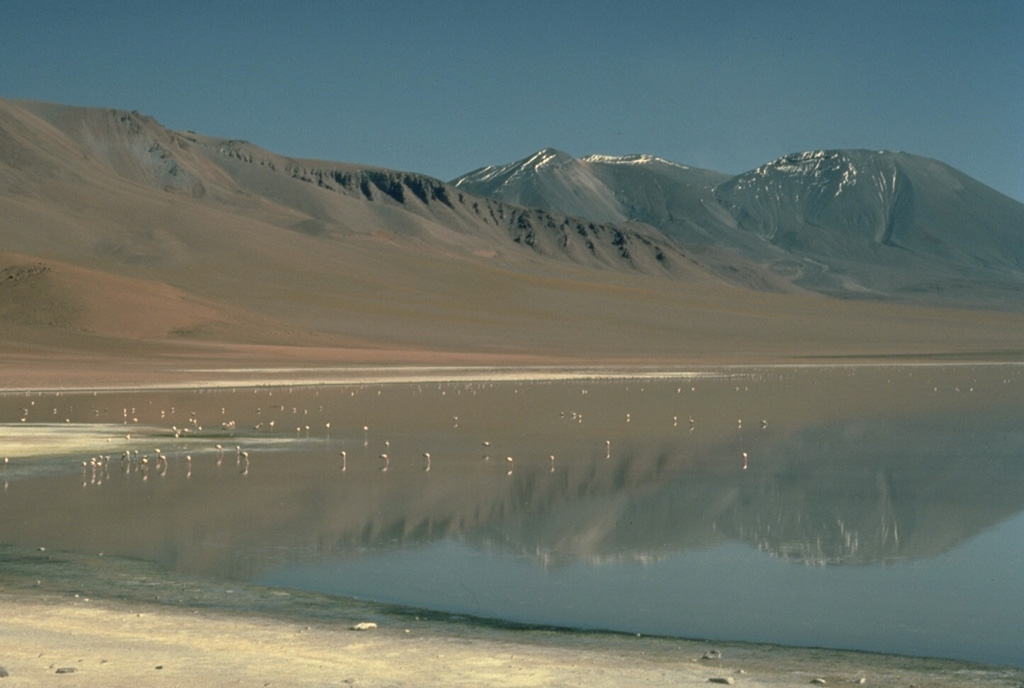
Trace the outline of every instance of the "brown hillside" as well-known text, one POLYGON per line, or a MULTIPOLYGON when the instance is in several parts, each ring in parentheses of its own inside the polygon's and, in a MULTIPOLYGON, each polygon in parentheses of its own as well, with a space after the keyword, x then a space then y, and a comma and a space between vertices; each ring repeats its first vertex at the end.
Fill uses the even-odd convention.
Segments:
POLYGON ((475 197, 422 175, 287 158, 244 144, 166 130, 150 118, 132 113, 0 101, 0 248, 2 255, 0 383, 14 384, 30 377, 26 361, 82 359, 83 380, 90 365, 118 368, 123 361, 160 360, 168 369, 208 365, 419 361, 426 362, 680 363, 876 356, 1021 357, 1024 317, 1013 314, 844 301, 815 295, 771 291, 780 284, 753 266, 738 264, 732 281, 713 273, 688 252, 645 225, 605 225, 475 197), (764 292, 735 286, 756 283, 764 292))

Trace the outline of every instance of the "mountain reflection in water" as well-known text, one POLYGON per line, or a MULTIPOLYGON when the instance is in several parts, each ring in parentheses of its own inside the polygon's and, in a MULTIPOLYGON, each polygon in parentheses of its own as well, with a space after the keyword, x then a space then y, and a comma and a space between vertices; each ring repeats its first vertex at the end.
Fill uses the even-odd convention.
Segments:
MULTIPOLYGON (((531 613, 520 598, 468 607, 449 596, 459 571, 444 569, 479 565, 496 600, 503 585, 526 596, 579 566, 624 571, 642 586, 634 565, 655 565, 693 551, 735 553, 732 543, 748 544, 779 561, 827 567, 895 565, 931 560, 1024 511, 1024 378, 1016 367, 776 369, 680 380, 426 384, 121 393, 33 398, 34 405, 108 424, 111 440, 94 451, 113 455, 99 481, 83 454, 12 459, 0 505, 0 542, 144 558, 192 575, 253 580, 520 620, 632 630, 631 626, 600 617, 531 613), (164 470, 123 468, 119 454, 166 455, 164 470), (430 571, 431 583, 382 571, 395 566, 430 571), (68 466, 69 470, 36 474, 17 468, 32 462, 68 466), (540 573, 523 573, 522 562, 540 573)), ((778 639, 738 628, 733 638, 873 648, 820 631, 778 639)), ((608 595, 624 596, 622 582, 591 582, 574 603, 610 607, 608 595)), ((678 627, 644 627, 645 632, 721 634, 732 630, 688 622, 678 627)), ((24 397, 0 399, 5 415, 27 410, 24 397)), ((1004 622, 1024 629, 1024 611, 1004 622)), ((707 590, 722 584, 711 572, 707 590)), ((1022 655, 996 660, 1024 664, 1022 655)))

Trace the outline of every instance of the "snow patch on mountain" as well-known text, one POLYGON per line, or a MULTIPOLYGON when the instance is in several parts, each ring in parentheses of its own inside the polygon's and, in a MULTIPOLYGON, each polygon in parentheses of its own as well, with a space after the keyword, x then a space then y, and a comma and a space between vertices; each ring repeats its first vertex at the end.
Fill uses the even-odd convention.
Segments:
POLYGON ((566 156, 562 153, 553 149, 544 149, 533 156, 528 160, 524 167, 532 167, 537 170, 557 162, 566 156))
POLYGON ((857 184, 857 169, 852 160, 842 152, 819 150, 787 155, 737 178, 736 189, 741 190, 757 186, 763 180, 769 178, 788 177, 787 183, 796 183, 806 188, 812 188, 836 198, 847 188, 857 184))
POLYGON ((597 154, 592 154, 581 158, 581 161, 589 163, 621 165, 648 165, 652 163, 666 165, 685 170, 691 169, 690 167, 664 159, 657 156, 646 154, 634 154, 621 156, 617 156, 597 154))

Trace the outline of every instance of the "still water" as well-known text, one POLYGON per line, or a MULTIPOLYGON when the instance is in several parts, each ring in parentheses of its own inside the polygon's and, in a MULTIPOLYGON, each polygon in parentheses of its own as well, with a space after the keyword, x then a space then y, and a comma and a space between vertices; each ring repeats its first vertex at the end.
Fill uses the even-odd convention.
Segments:
POLYGON ((182 576, 242 581, 526 623, 705 639, 754 641, 957 658, 1024 667, 1024 369, 995 365, 743 369, 644 379, 375 384, 80 393, 7 393, 0 396, 0 483, 0 544, 148 560, 182 576))

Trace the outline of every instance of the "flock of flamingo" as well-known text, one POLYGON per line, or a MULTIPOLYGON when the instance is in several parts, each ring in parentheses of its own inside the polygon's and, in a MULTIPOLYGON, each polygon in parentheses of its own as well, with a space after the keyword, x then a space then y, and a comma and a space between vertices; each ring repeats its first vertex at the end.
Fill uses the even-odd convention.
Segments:
MULTIPOLYGON (((223 469, 225 449, 222 443, 211 444, 214 438, 244 438, 246 433, 239 434, 240 422, 227 417, 227 408, 222 406, 219 412, 225 419, 214 425, 215 432, 204 432, 197 413, 191 410, 182 425, 170 424, 169 432, 158 424, 140 425, 138 408, 125 405, 121 414, 121 424, 135 430, 135 445, 169 435, 178 446, 166 452, 155 446, 149 451, 130 446, 118 452, 94 454, 80 461, 83 486, 99 486, 111 480, 112 472, 127 476, 138 476, 143 482, 167 476, 172 464, 182 466, 186 480, 193 475, 193 453, 198 458, 201 452, 215 452, 217 469, 223 469)), ((279 434, 278 419, 262 419, 263 408, 256 408, 256 415, 261 418, 252 424, 250 438, 279 434)), ((251 463, 250 451, 237 444, 234 449, 235 467, 240 476, 249 475, 251 463)), ((383 440, 383 450, 378 455, 380 472, 387 473, 392 466, 389 440, 383 440)), ((311 439, 311 424, 302 420, 295 426, 295 439, 311 439)), ((558 418, 580 424, 585 420, 581 411, 558 411, 558 418)), ((421 452, 422 472, 430 472, 434 463, 431 452, 421 452)), ((515 457, 506 453, 503 464, 505 475, 514 475, 515 457)), ((25 424, 34 412, 35 400, 22 409, 18 420, 25 424)), ((338 452, 341 472, 347 472, 349 465, 349 450, 343 449, 338 452)), ((159 409, 160 422, 177 415, 177 408, 159 409)), ((292 416, 309 417, 309 409, 292 406, 292 416)), ((490 460, 490 440, 482 440, 483 460, 490 460)), ((370 445, 369 426, 362 425, 363 447, 370 445)), ((605 459, 612 458, 612 443, 610 439, 605 442, 605 459)), ((330 440, 332 424, 329 420, 323 424, 325 438, 330 440)), ((548 454, 549 472, 555 472, 556 455, 548 454)), ((693 416, 687 416, 689 431, 693 433, 696 423, 693 416)), ((742 452, 742 468, 747 469, 749 462, 748 452, 742 452)), ((133 432, 127 432, 122 436, 125 442, 132 446, 133 432)), ((625 412, 624 421, 628 424, 634 421, 633 412, 625 412)), ((453 430, 459 428, 459 416, 451 416, 453 430)), ((672 415, 671 420, 672 427, 679 427, 679 415, 672 415)), ((50 417, 60 418, 61 412, 54 406, 50 417)), ((278 404, 272 407, 287 414, 287 406, 278 404)), ((100 408, 92 408, 92 416, 100 416, 100 408)), ((64 424, 72 424, 69 414, 63 418, 64 424)), ((736 426, 741 429, 744 423, 740 418, 736 426)), ((761 428, 767 427, 767 420, 761 420, 761 428)), ((4 457, 4 466, 9 465, 10 458, 4 457)), ((585 396, 589 391, 584 388, 579 392, 585 396)))
MULTIPOLYGON (((239 423, 233 419, 219 421, 219 431, 204 433, 196 412, 189 412, 184 425, 171 424, 168 432, 156 426, 140 426, 136 407, 124 407, 122 411, 122 425, 137 428, 135 435, 136 442, 168 435, 178 444, 186 440, 199 441, 200 445, 169 450, 170 454, 155 446, 151 452, 129 447, 118 453, 93 455, 81 461, 83 487, 99 486, 111 480, 112 469, 125 476, 137 476, 145 483, 152 477, 165 478, 172 464, 183 465, 185 479, 192 478, 193 453, 204 451, 216 453, 216 468, 223 469, 225 450, 223 443, 209 444, 217 437, 238 437, 239 423)), ((234 450, 235 466, 239 475, 249 475, 251 463, 250 451, 236 443, 234 450)), ((257 437, 271 435, 277 431, 277 420, 258 420, 252 426, 252 434, 257 437)), ((382 452, 378 454, 380 472, 387 473, 391 467, 390 441, 385 439, 382 452)), ((583 424, 583 413, 579 411, 558 411, 559 418, 579 424, 583 424)), ((311 439, 311 425, 303 422, 295 426, 296 439, 311 439)), ((431 452, 421 452, 422 472, 431 472, 433 460, 431 452)), ((505 475, 513 475, 516 457, 509 454, 504 457, 505 475)), ((342 473, 348 470, 349 451, 343 448, 338 453, 342 473)), ((482 440, 482 459, 490 460, 490 440, 482 440)), ((363 447, 370 445, 369 425, 362 425, 363 447)), ((159 410, 159 416, 162 421, 177 411, 172 405, 168 410, 159 410)), ((324 438, 330 440, 332 423, 328 421, 323 424, 324 438)), ((606 459, 612 458, 612 443, 610 439, 604 442, 606 459)), ((32 409, 23 407, 19 422, 26 423, 32 409)), ((745 450, 742 454, 742 469, 747 470, 750 455, 745 450)), ((556 456, 550 453, 548 460, 550 473, 555 471, 556 456)), ((693 433, 696 423, 693 416, 687 416, 689 431, 693 433)), ((125 442, 131 443, 134 434, 127 432, 122 436, 125 442)), ((623 420, 628 424, 633 421, 633 414, 627 411, 623 420)), ((672 427, 679 427, 679 415, 672 415, 672 427)), ((459 416, 452 416, 452 429, 458 428, 459 416)), ((300 407, 291 408, 293 415, 299 415, 300 407)), ((220 407, 221 416, 227 415, 227 407, 220 407)), ((309 409, 301 409, 302 416, 309 416, 309 409)), ((736 427, 743 428, 743 419, 738 419, 736 427)), ((761 419, 761 428, 767 428, 767 420, 761 419)), ((263 408, 256 408, 257 417, 263 414, 263 408)), ((6 456, 3 461, 6 467, 11 459, 6 456)), ((58 416, 58 410, 55 406, 51 415, 58 416)), ((93 409, 93 415, 99 416, 99 409, 93 409)), ((70 417, 63 421, 70 425, 70 417)))
MULTIPOLYGON (((227 406, 219 406, 220 415, 205 432, 197 411, 180 414, 174 405, 159 410, 159 419, 135 406, 122 407, 120 422, 126 429, 123 449, 108 453, 96 453, 80 461, 84 486, 101 485, 110 480, 112 473, 139 477, 143 482, 167 476, 172 467, 180 464, 187 479, 192 477, 194 459, 216 453, 216 468, 223 469, 225 452, 223 441, 251 442, 254 446, 243 449, 240 443, 234 446, 235 467, 240 476, 249 475, 252 459, 250 452, 268 437, 283 441, 288 435, 281 426, 294 427, 293 440, 331 439, 332 422, 322 417, 324 406, 318 407, 321 414, 317 421, 316 407, 306 408, 290 403, 276 403, 255 409, 256 419, 243 421, 229 418, 227 406), (147 441, 173 443, 174 447, 166 452, 155 446, 142 449, 147 441), (170 419, 183 416, 185 421, 165 425, 170 419), (285 419, 290 415, 297 420, 290 424, 285 419), (153 419, 140 423, 142 415, 153 419)), ((99 407, 91 407, 92 423, 82 418, 84 408, 37 405, 34 398, 16 412, 17 421, 31 427, 34 423, 70 425, 77 414, 76 423, 95 424, 102 412, 99 407)), ((364 449, 359 458, 369 457, 370 430, 368 425, 357 425, 339 440, 343 446, 357 439, 361 427, 364 449)), ((379 472, 387 473, 394 468, 394 455, 386 438, 377 456, 379 472)), ((692 433, 698 424, 693 415, 676 414, 669 416, 673 429, 683 425, 692 433)), ((558 419, 575 424, 584 424, 583 410, 559 410, 558 419)), ((438 461, 429 450, 418 453, 422 472, 430 472, 438 461)), ((486 386, 444 389, 439 385, 440 398, 465 391, 474 396, 486 386)), ((349 471, 350 449, 340 449, 336 455, 342 472, 349 471)), ((504 473, 512 476, 516 463, 514 453, 504 453, 504 473)), ((636 408, 623 412, 622 420, 629 426, 639 418, 636 408)), ((743 471, 750 466, 751 455, 748 447, 738 455, 743 471)), ((1 468, 4 474, 4 488, 8 487, 7 472, 12 460, 5 456, 1 468)), ((492 442, 483 439, 483 459, 490 460, 492 442)), ((974 384, 952 387, 955 392, 975 392, 974 384)), ((451 430, 460 429, 460 416, 450 415, 451 430)), ((604 441, 606 459, 612 458, 612 439, 604 441)), ((556 456, 553 452, 547 456, 550 471, 555 472, 556 456)), ((696 386, 676 387, 675 392, 696 391, 696 386)), ((253 388, 273 397, 274 388, 253 388)), ((361 387, 349 392, 352 397, 367 391, 361 387)), ((744 429, 744 418, 737 418, 735 428, 744 429)), ((585 397, 590 391, 585 386, 575 392, 585 397)), ((768 419, 760 418, 760 430, 768 427, 768 419)), ((203 412, 216 415, 218 407, 208 408, 203 412)), ((370 395, 380 397, 383 391, 378 387, 375 394, 371 388, 370 395)), ((417 393, 424 392, 424 386, 414 386, 417 393)), ((940 392, 940 386, 929 387, 929 391, 940 392)), ((736 391, 748 391, 747 387, 736 386, 736 391)), ((515 396, 524 390, 513 387, 515 396)), ((1013 381, 1004 379, 1004 385, 1013 381)))

